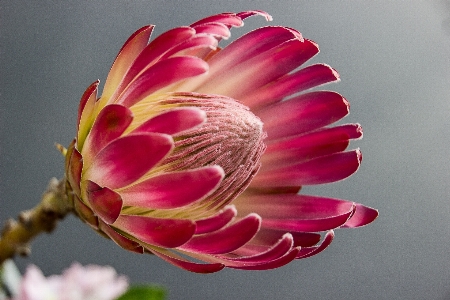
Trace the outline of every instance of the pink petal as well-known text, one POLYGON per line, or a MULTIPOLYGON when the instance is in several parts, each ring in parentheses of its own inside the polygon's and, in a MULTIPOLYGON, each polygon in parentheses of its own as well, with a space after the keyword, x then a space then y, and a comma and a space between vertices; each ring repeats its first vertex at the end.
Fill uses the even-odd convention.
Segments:
MULTIPOLYGON (((245 262, 246 263, 259 264, 264 262, 268 262, 279 258, 285 255, 292 250, 293 246, 293 239, 291 234, 287 233, 282 236, 282 238, 277 241, 273 246, 262 252, 257 252, 249 256, 244 256, 232 257, 235 252, 230 255, 223 255, 224 258, 230 261, 235 261, 241 263, 245 262)), ((246 245, 238 249, 237 253, 239 254, 242 252, 242 248, 252 248, 252 245, 246 245)))
POLYGON ((331 128, 326 128, 303 135, 294 137, 269 144, 262 158, 262 168, 267 169, 283 166, 289 164, 298 163, 318 157, 340 152, 347 148, 350 139, 356 139, 362 137, 362 130, 359 124, 349 124, 331 128))
POLYGON ((86 114, 88 115, 93 107, 94 102, 95 104, 96 97, 92 97, 92 95, 96 95, 98 86, 99 84, 99 80, 97 80, 88 87, 82 96, 80 102, 79 106, 78 111, 77 125, 80 126, 80 123, 83 111, 86 109, 86 114), (89 103, 88 107, 85 106, 89 103), (94 98, 90 101, 88 101, 92 98, 94 98))
POLYGON ((357 227, 364 226, 374 221, 378 216, 378 211, 375 209, 365 206, 361 204, 356 204, 356 207, 355 212, 347 222, 342 226, 340 227, 345 228, 353 228, 357 227))
POLYGON ((195 56, 194 52, 195 53, 202 49, 209 50, 205 53, 207 53, 212 50, 216 49, 218 43, 217 39, 212 36, 208 35, 197 35, 182 43, 174 47, 165 53, 162 57, 163 60, 172 56, 180 56, 184 55, 189 57, 190 55, 195 56))
POLYGON ((208 62, 210 67, 207 75, 194 79, 183 85, 178 89, 184 91, 194 91, 204 83, 210 81, 212 77, 222 81, 229 76, 233 77, 246 67, 236 68, 245 62, 274 48, 285 42, 295 39, 303 41, 301 34, 294 30, 283 27, 263 27, 255 30, 241 37, 214 55, 208 62), (233 68, 233 72, 229 71, 233 68), (226 72, 227 77, 224 72, 226 72))
POLYGON ((338 181, 348 177, 358 170, 362 157, 360 150, 353 150, 351 151, 338 153, 321 157, 302 163, 294 165, 266 171, 262 170, 257 174, 251 183, 251 186, 259 187, 284 186, 295 186, 319 184, 328 183, 338 181))
POLYGON ((217 166, 212 166, 190 170, 163 174, 135 184, 120 191, 125 206, 131 206, 144 207, 150 209, 168 209, 181 207, 187 205, 204 198, 215 190, 221 182, 225 175, 221 167, 217 166))
POLYGON ((199 25, 193 27, 198 35, 203 33, 211 35, 220 38, 228 39, 231 35, 229 30, 228 27, 221 23, 208 23, 199 25))
POLYGON ((155 132, 159 133, 163 133, 172 135, 180 133, 186 130, 191 129, 199 125, 203 124, 206 120, 206 113, 202 110, 197 108, 191 107, 184 108, 179 108, 168 110, 150 119, 135 129, 132 133, 155 132))
MULTIPOLYGON (((258 233, 253 239, 250 244, 253 246, 257 246, 268 247, 276 243, 286 232, 286 230, 281 230, 270 228, 261 228, 258 233)), ((294 247, 310 247, 316 245, 320 241, 321 237, 320 233, 302 232, 296 232, 292 231, 288 233, 290 233, 293 239, 294 243, 294 247)))
POLYGON ((130 135, 117 139, 109 144, 97 155, 92 163, 85 172, 84 177, 85 178, 95 182, 99 185, 108 187, 112 189, 123 187, 137 180, 153 167, 171 151, 173 147, 173 142, 171 137, 167 135, 155 133, 150 133, 144 134, 140 134, 130 135))
POLYGON ((71 152, 66 154, 66 155, 70 155, 69 165, 66 169, 68 178, 67 179, 70 184, 71 187, 76 195, 80 195, 81 194, 80 187, 83 165, 83 158, 79 151, 75 148, 73 147, 71 152))
MULTIPOLYGON (((194 91, 202 93, 211 93, 225 95, 237 99, 270 82, 277 79, 293 70, 308 60, 318 52, 317 46, 308 40, 302 41, 295 38, 276 46, 262 53, 258 54, 243 62, 222 68, 221 72, 213 73, 216 69, 214 62, 214 58, 221 54, 215 55, 210 61, 211 72, 204 82, 194 91)), ((227 51, 225 47, 221 52, 227 51)))
POLYGON ((147 45, 149 39, 154 27, 153 25, 149 25, 141 28, 131 35, 125 43, 119 52, 108 75, 102 95, 102 100, 105 105, 111 96, 113 95, 133 62, 147 45))
POLYGON ((98 230, 99 222, 98 218, 97 218, 92 210, 86 205, 76 196, 74 196, 74 208, 77 215, 84 221, 93 228, 93 229, 98 230))
POLYGON ((76 139, 73 139, 71 143, 69 145, 64 154, 64 149, 61 151, 63 154, 65 158, 64 157, 65 170, 67 170, 69 168, 71 155, 72 155, 72 151, 76 148, 76 139))
POLYGON ((244 104, 253 109, 275 103, 280 101, 284 98, 299 92, 331 82, 339 80, 339 74, 333 69, 330 66, 322 64, 316 64, 302 69, 294 73, 282 77, 252 92, 242 96, 238 99, 244 104))
MULTIPOLYGON (((206 258, 210 261, 215 261, 219 263, 222 263, 226 266, 232 268, 240 268, 244 267, 247 268, 254 267, 258 269, 268 269, 272 268, 276 265, 280 266, 293 260, 296 256, 292 254, 293 249, 297 254, 298 250, 292 247, 292 236, 289 234, 285 234, 276 244, 271 247, 267 247, 261 251, 261 247, 257 247, 246 245, 240 248, 236 251, 229 254, 215 256, 206 258), (243 252, 249 252, 253 254, 249 256, 241 256, 242 248, 247 248, 243 252), (289 254, 290 259, 285 258, 289 254), (265 268, 261 268, 264 264, 265 268)), ((197 257, 195 258, 202 259, 202 257, 195 256, 197 257)))
POLYGON ((342 96, 335 92, 327 91, 319 91, 301 95, 290 100, 275 104, 267 107, 261 110, 256 113, 264 123, 264 127, 267 132, 269 141, 294 135, 300 134, 317 129, 335 122, 347 115, 349 112, 349 104, 342 96))
POLYGON ((322 219, 349 213, 352 213, 354 208, 354 203, 348 201, 337 199, 315 196, 291 194, 282 195, 278 194, 272 195, 265 195, 249 196, 243 201, 236 203, 239 213, 243 215, 254 212, 261 216, 263 220, 267 218, 286 219, 322 219))
POLYGON ((221 254, 230 252, 244 245, 254 237, 260 226, 261 218, 255 214, 251 214, 229 226, 213 232, 200 235, 196 235, 189 241, 178 248, 180 249, 188 251, 212 254, 221 254))
POLYGON ((107 187, 103 188, 91 181, 87 181, 87 194, 89 203, 94 211, 105 223, 110 224, 114 223, 119 216, 122 208, 122 200, 120 195, 107 187))
POLYGON ((242 19, 234 14, 230 13, 222 13, 216 15, 210 16, 202 19, 190 25, 190 27, 194 27, 202 24, 213 23, 219 23, 223 24, 227 26, 239 27, 243 26, 243 24, 242 19))
POLYGON ((93 111, 97 98, 97 94, 99 82, 98 80, 92 84, 84 93, 81 99, 78 114, 78 123, 77 144, 77 148, 81 150, 83 146, 85 139, 88 133, 91 128, 95 118, 93 111))
POLYGON ((353 210, 342 215, 330 217, 329 218, 317 219, 273 219, 267 218, 263 219, 262 226, 265 228, 271 228, 281 230, 293 231, 308 232, 318 232, 337 228, 341 226, 352 216, 353 210))
POLYGON ((331 230, 327 232, 323 241, 319 246, 307 248, 302 248, 300 252, 297 255, 296 259, 300 259, 309 257, 317 254, 321 252, 327 248, 330 245, 334 238, 334 232, 335 231, 331 230))
POLYGON ((159 61, 164 54, 175 46, 189 39, 195 35, 195 30, 188 27, 178 27, 165 32, 156 38, 148 44, 134 61, 125 75, 115 94, 118 97, 123 91, 137 75, 159 61))
POLYGON ((289 28, 278 26, 269 26, 263 27, 250 32, 236 40, 226 47, 210 61, 212 71, 219 71, 225 68, 234 66, 271 49, 289 40, 296 39, 303 41, 301 34, 299 32, 289 28))
POLYGON ((156 249, 147 249, 157 256, 170 263, 176 266, 185 270, 197 273, 202 273, 204 274, 217 272, 221 270, 225 267, 222 263, 206 264, 201 264, 188 261, 184 259, 179 256, 169 252, 162 249, 154 250, 156 249))
POLYGON ((267 13, 267 12, 259 10, 253 10, 249 11, 245 11, 235 14, 238 16, 243 20, 251 16, 257 15, 265 17, 267 21, 272 21, 272 16, 267 13))
POLYGON ((128 108, 121 105, 114 104, 108 105, 102 109, 97 117, 87 138, 84 146, 83 157, 86 162, 91 161, 94 156, 98 153, 109 143, 122 135, 122 134, 133 120, 132 112, 128 108))
POLYGON ((266 270, 278 268, 287 264, 293 260, 295 259, 299 252, 299 248, 295 248, 290 251, 290 252, 283 256, 277 259, 264 263, 263 263, 256 265, 246 265, 245 262, 242 266, 236 267, 230 267, 233 268, 245 270, 266 270))
POLYGON ((271 156, 264 156, 262 163, 264 170, 281 167, 290 164, 295 164, 310 160, 315 158, 332 154, 344 151, 349 144, 349 140, 339 141, 333 143, 329 143, 321 145, 313 145, 304 144, 311 147, 306 147, 298 149, 292 148, 286 151, 279 152, 271 156))
MULTIPOLYGON (((345 223, 352 215, 355 209, 355 204, 347 201, 323 197, 289 194, 285 195, 272 195, 248 197, 244 202, 236 203, 239 209, 239 214, 245 214, 252 210, 263 218, 262 227, 280 230, 307 232, 314 232, 327 230, 339 227, 345 223)), ((268 237, 260 236, 263 234, 257 234, 260 243, 262 238, 267 241, 268 237)))
POLYGON ((142 254, 144 253, 144 248, 138 243, 129 239, 122 235, 117 232, 108 225, 105 223, 101 221, 99 225, 99 229, 106 234, 118 245, 124 249, 130 251, 142 254))
POLYGON ((178 57, 173 57, 159 62, 147 69, 128 86, 116 101, 116 103, 129 107, 138 102, 147 96, 169 85, 185 79, 205 73, 208 69, 208 64, 200 58, 187 56, 182 56, 178 57))
POLYGON ((185 243, 191 239, 195 231, 195 224, 192 220, 155 218, 133 215, 121 215, 112 226, 120 231, 124 231, 126 233, 147 244, 158 246, 158 247, 171 248, 177 247, 185 243))
POLYGON ((226 207, 214 216, 196 221, 196 234, 201 234, 210 232, 218 230, 226 225, 232 221, 237 214, 237 211, 234 205, 231 205, 226 207))

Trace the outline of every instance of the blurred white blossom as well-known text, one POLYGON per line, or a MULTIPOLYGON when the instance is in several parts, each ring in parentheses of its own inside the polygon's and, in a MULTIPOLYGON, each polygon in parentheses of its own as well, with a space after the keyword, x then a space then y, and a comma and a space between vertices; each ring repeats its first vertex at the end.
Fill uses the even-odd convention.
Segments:
POLYGON ((128 287, 128 279, 124 276, 118 276, 116 272, 112 267, 106 266, 89 265, 84 267, 78 263, 73 263, 71 267, 65 270, 62 275, 53 275, 46 278, 38 267, 34 265, 30 265, 27 269, 20 286, 19 295, 13 300, 109 300, 116 299, 126 291, 128 287))

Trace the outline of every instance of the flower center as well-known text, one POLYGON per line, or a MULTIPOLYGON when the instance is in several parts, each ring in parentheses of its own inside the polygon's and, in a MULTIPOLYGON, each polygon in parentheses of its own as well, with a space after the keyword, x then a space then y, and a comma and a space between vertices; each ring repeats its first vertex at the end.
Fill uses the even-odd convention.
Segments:
POLYGON ((178 171, 213 165, 218 165, 222 167, 225 173, 225 177, 220 186, 211 195, 187 208, 183 208, 184 215, 188 209, 190 218, 200 218, 205 217, 224 207, 245 190, 260 167, 260 159, 265 149, 264 138, 266 137, 261 120, 256 116, 245 106, 230 98, 222 96, 185 93, 178 93, 168 99, 163 100, 158 104, 182 107, 198 107, 207 113, 207 121, 198 127, 181 133, 174 136, 175 148, 171 155, 162 161, 160 165, 165 172, 178 171))

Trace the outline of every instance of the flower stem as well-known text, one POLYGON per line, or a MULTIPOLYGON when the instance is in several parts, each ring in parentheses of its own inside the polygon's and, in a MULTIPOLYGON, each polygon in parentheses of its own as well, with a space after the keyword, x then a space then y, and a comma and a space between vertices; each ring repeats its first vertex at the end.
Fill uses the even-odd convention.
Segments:
POLYGON ((70 202, 66 194, 65 187, 65 179, 57 180, 56 178, 52 178, 49 183, 47 190, 43 194, 41 202, 35 208, 19 213, 18 220, 10 219, 6 222, 1 232, 0 239, 0 265, 8 258, 12 258, 17 254, 25 256, 29 255, 30 251, 30 243, 33 238, 44 232, 49 233, 55 228, 58 221, 66 216, 69 212, 73 211, 73 206, 70 202))

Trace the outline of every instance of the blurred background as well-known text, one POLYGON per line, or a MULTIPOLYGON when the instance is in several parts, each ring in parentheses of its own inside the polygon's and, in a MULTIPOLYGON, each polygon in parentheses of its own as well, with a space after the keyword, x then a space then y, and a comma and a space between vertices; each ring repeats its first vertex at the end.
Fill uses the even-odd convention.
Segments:
POLYGON ((261 16, 248 19, 245 27, 232 30, 232 40, 254 28, 267 25, 282 25, 295 28, 320 45, 321 53, 308 63, 323 62, 332 65, 341 75, 342 82, 325 87, 342 93, 351 103, 351 114, 343 122, 361 122, 365 137, 350 146, 361 148, 365 159, 357 174, 342 182, 305 188, 305 193, 348 199, 379 209, 380 217, 370 226, 354 230, 337 230, 335 240, 327 250, 314 257, 294 262, 280 269, 256 272, 227 269, 211 275, 200 275, 181 270, 155 257, 126 252, 100 236, 74 217, 68 216, 51 235, 41 235, 33 242, 31 257, 15 259, 22 272, 30 262, 36 264, 47 274, 58 274, 72 263, 111 265, 135 283, 158 283, 167 287, 171 299, 450 299, 450 17, 450 1, 429 0, 391 1, 238 1, 18 1, 0 0, 0 223, 37 204, 50 178, 63 176, 63 158, 54 146, 55 141, 67 146, 74 136, 78 101, 87 86, 98 78, 103 82, 118 51, 130 34, 145 24, 157 24, 155 35, 174 27, 189 24, 203 17, 220 12, 259 9, 270 13, 275 20, 268 24, 261 16))

